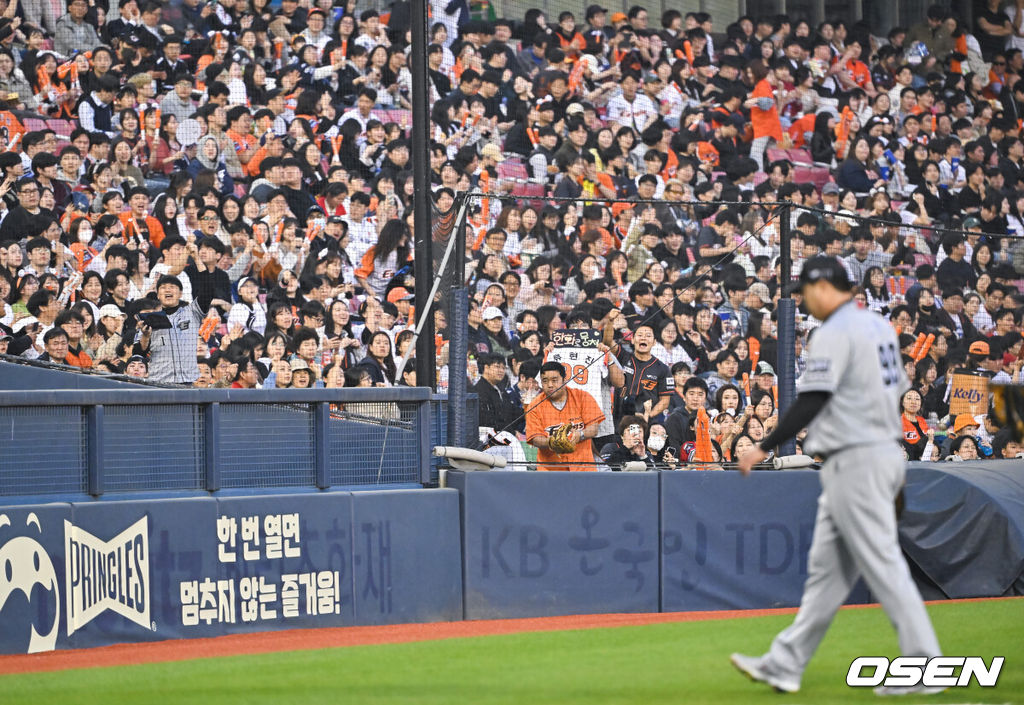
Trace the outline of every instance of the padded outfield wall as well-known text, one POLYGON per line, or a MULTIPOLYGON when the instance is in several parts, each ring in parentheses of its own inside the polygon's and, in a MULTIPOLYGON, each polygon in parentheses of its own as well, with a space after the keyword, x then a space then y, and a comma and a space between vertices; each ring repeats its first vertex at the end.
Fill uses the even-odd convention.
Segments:
MULTIPOLYGON (((301 492, 268 496, 223 496, 146 500, 91 500, 0 506, 0 653, 15 653, 292 628, 596 613, 762 608, 796 606, 802 589, 818 491, 816 472, 756 473, 748 479, 731 472, 613 473, 451 472, 448 489, 301 492)), ((1003 462, 919 465, 908 472, 907 509, 900 527, 903 547, 926 598, 1024 595, 1024 463, 1003 462)), ((859 586, 849 601, 867 601, 871 596, 859 586)))

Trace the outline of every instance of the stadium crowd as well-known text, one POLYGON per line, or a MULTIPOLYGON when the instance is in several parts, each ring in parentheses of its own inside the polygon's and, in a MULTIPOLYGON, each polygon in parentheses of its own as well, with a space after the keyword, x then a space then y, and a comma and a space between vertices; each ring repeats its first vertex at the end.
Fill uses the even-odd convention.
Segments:
MULTIPOLYGON (((918 25, 877 35, 865 23, 825 22, 815 27, 797 16, 744 17, 721 28, 708 13, 667 10, 657 23, 641 5, 622 14, 595 5, 549 18, 535 8, 512 20, 474 20, 465 1, 431 2, 428 58, 432 140, 429 156, 436 212, 448 211, 462 193, 474 191, 467 227, 470 373, 484 420, 542 445, 547 433, 523 413, 548 395, 557 398, 566 375, 552 338, 563 329, 597 330, 596 357, 586 368, 594 391, 579 450, 597 449, 610 461, 734 460, 777 424, 779 218, 790 218, 794 276, 806 258, 822 252, 844 259, 859 303, 887 317, 900 333, 902 360, 913 387, 902 400, 908 458, 1016 457, 1021 448, 984 413, 949 415, 952 370, 964 369, 1000 381, 1019 381, 1022 359, 1024 236, 1024 34, 1021 5, 990 2, 973 27, 936 5, 918 25)), ((0 353, 167 383, 254 388, 415 385, 415 361, 396 370, 412 339, 412 183, 408 134, 411 99, 409 4, 399 0, 384 15, 350 0, 238 0, 139 2, 8 0, 0 18, 0 193, 0 353)), ((449 321, 436 312, 439 380, 446 384, 449 321)), ((796 366, 816 324, 799 314, 796 366)))

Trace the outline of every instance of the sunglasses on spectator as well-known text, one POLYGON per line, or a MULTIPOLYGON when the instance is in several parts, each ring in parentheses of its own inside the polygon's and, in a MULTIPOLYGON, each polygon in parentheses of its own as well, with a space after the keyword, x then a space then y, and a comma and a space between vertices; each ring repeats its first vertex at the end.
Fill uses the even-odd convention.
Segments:
POLYGON ((997 62, 993 62, 993 66, 1005 66, 1007 62, 1003 61, 995 61, 997 62))
POLYGON ((219 219, 217 216, 205 216, 200 219, 200 220, 205 221, 215 221, 219 219))

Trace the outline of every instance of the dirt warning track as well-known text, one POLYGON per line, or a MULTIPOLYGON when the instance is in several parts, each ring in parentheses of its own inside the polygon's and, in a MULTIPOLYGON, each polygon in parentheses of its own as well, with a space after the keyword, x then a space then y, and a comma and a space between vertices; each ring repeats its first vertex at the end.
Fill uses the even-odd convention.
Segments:
MULTIPOLYGON (((40 654, 0 656, 0 674, 39 672, 188 660, 203 658, 365 645, 398 643, 531 632, 588 629, 795 614, 796 608, 776 609, 633 614, 610 614, 514 619, 287 630, 195 639, 170 640, 155 642, 123 644, 87 649, 57 651, 40 654)), ((927 604, 942 604, 983 601, 982 600, 945 600, 927 604)), ((854 605, 842 609, 857 609, 876 605, 854 605)))

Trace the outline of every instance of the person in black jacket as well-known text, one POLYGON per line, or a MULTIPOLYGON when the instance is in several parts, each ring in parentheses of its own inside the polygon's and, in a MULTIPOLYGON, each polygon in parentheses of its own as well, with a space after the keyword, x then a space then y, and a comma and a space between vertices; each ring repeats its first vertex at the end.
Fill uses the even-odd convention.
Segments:
POLYGON ((683 395, 684 403, 667 416, 664 424, 667 432, 667 439, 665 447, 676 457, 680 457, 680 450, 685 443, 694 440, 692 422, 699 408, 705 405, 707 398, 707 384, 698 377, 691 377, 685 381, 683 395))
POLYGON ((958 289, 962 290, 968 286, 973 288, 977 281, 973 268, 965 258, 966 250, 966 244, 959 233, 949 233, 943 238, 942 246, 947 255, 946 259, 939 265, 936 272, 938 285, 943 289, 958 289))
POLYGON ((633 415, 627 415, 622 418, 617 427, 617 436, 614 442, 606 444, 599 453, 609 465, 613 471, 621 471, 625 463, 639 461, 645 463, 648 469, 654 469, 655 459, 646 447, 644 439, 647 435, 647 425, 641 417, 633 415))
POLYGON ((215 236, 203 237, 198 243, 197 255, 192 263, 185 268, 185 273, 189 278, 192 287, 193 297, 201 296, 210 298, 213 306, 226 310, 230 308, 231 292, 231 282, 227 273, 216 265, 226 250, 226 246, 215 236))
POLYGON ((507 389, 506 380, 507 369, 504 358, 499 354, 489 353, 478 358, 481 377, 471 390, 479 396, 479 414, 482 425, 490 426, 497 431, 505 430, 509 426, 522 414, 522 410, 512 399, 507 389))
POLYGON ((834 123, 834 113, 822 111, 816 115, 813 133, 810 144, 811 155, 814 162, 831 165, 835 157, 833 131, 834 123))

